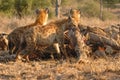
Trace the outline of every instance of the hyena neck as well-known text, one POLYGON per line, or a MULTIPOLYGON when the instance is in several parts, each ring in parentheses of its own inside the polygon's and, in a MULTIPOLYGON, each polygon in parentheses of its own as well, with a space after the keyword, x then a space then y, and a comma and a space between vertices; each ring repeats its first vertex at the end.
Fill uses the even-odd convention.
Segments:
POLYGON ((66 18, 65 18, 55 21, 55 24, 59 26, 57 27, 64 27, 64 31, 68 25, 68 19, 66 18))

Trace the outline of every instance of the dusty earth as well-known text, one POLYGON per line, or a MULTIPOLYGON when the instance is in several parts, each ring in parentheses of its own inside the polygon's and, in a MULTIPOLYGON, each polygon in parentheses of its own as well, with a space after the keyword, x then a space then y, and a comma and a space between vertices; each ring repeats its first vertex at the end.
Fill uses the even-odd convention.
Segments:
MULTIPOLYGON (((58 61, 50 59, 36 61, 24 62, 19 61, 15 62, 14 61, 13 57, 15 57, 4 53, 4 55, 1 54, 4 52, 1 52, 0 61, 0 80, 120 80, 120 53, 116 53, 114 56, 110 56, 105 59, 99 58, 101 59, 95 59, 89 58, 83 63, 69 63, 64 60, 65 61, 58 61)), ((71 60, 74 60, 74 58, 71 58, 71 60)))

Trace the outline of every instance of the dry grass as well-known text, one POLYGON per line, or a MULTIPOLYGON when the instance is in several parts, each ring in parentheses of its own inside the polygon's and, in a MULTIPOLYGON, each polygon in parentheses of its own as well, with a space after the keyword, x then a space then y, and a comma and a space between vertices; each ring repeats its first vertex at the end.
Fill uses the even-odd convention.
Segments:
POLYGON ((86 25, 88 25, 92 27, 99 27, 104 28, 109 26, 118 24, 119 23, 120 25, 120 20, 118 19, 114 20, 110 20, 102 21, 100 19, 96 18, 88 18, 82 17, 81 22, 81 24, 86 25))
MULTIPOLYGON (((29 62, 15 62, 11 60, 13 59, 9 59, 9 55, 4 53, 4 58, 3 55, 0 55, 0 80, 120 80, 120 53, 117 54, 113 57, 108 57, 107 60, 103 59, 98 59, 94 60, 90 58, 86 63, 73 63, 71 64, 64 61, 63 63, 51 60, 43 61, 45 60, 39 61, 32 61, 28 63, 29 62)), ((31 17, 20 20, 16 19, 17 18, 12 18, 0 17, 0 32, 5 32, 9 33, 14 29, 17 27, 28 24, 35 21, 34 20, 32 17, 31 17)), ((100 21, 100 20, 94 18, 92 19, 86 18, 82 18, 81 23, 85 25, 96 26, 104 28, 105 27, 109 26, 113 24, 117 24, 120 23, 119 20, 100 21)), ((1 54, 3 53, 1 52, 0 52, 1 54)))
POLYGON ((29 62, 15 62, 11 61, 5 62, 0 62, 0 80, 119 80, 120 78, 120 53, 119 56, 117 55, 114 57, 108 57, 108 59, 107 60, 103 59, 99 59, 93 60, 90 58, 88 62, 84 63, 71 63, 71 64, 64 61, 63 62, 63 63, 52 60, 48 59, 50 60, 44 61, 46 60, 38 61, 32 61, 28 63, 29 62))
MULTIPOLYGON (((26 25, 34 22, 35 18, 34 19, 35 16, 30 17, 26 17, 20 20, 14 17, 10 18, 0 16, 0 33, 3 32, 9 33, 14 29, 18 27, 26 25)), ((82 17, 81 20, 81 24, 86 25, 92 26, 95 27, 96 26, 97 27, 101 27, 102 28, 107 27, 111 25, 118 24, 119 23, 120 25, 120 20, 110 20, 102 21, 97 18, 90 18, 82 17)))
POLYGON ((4 17, 0 16, 0 32, 4 32, 9 33, 14 29, 18 27, 26 25, 34 22, 35 18, 33 17, 26 17, 21 19, 21 20, 15 17, 7 18, 9 17, 4 17))

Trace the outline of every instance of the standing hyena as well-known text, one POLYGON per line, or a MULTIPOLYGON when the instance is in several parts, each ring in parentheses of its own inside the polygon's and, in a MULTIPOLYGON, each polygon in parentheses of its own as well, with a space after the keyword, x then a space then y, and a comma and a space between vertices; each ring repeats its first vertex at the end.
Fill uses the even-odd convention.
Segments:
POLYGON ((25 49, 17 53, 16 60, 17 60, 20 54, 26 56, 26 58, 29 62, 28 55, 29 54, 31 54, 34 50, 38 49, 45 48, 54 44, 54 43, 58 43, 63 53, 64 53, 67 59, 67 55, 64 48, 64 31, 71 28, 76 27, 77 27, 79 22, 80 16, 80 11, 75 9, 71 9, 70 12, 69 17, 67 18, 62 19, 54 21, 55 22, 51 22, 46 25, 42 26, 36 26, 32 27, 28 30, 25 33, 24 37, 26 44, 27 45, 25 49))
POLYGON ((49 11, 47 7, 46 9, 44 9, 36 10, 37 18, 36 16, 36 21, 33 23, 32 24, 21 27, 18 28, 14 30, 8 35, 9 45, 9 52, 10 54, 14 53, 14 55, 17 51, 20 45, 20 43, 21 37, 22 37, 24 32, 31 27, 38 25, 45 25, 47 23, 48 17, 48 13, 49 11))

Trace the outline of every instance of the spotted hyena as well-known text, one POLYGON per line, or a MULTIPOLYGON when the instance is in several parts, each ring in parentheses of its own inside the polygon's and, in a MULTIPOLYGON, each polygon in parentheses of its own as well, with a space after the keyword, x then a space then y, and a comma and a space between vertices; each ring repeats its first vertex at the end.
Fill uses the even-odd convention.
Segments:
POLYGON ((0 33, 0 50, 8 50, 8 44, 7 35, 9 34, 4 33, 0 33))
POLYGON ((30 54, 36 49, 41 49, 43 50, 49 46, 54 45, 52 44, 58 43, 60 48, 61 48, 61 50, 65 55, 67 58, 67 55, 64 48, 64 32, 65 30, 77 27, 79 22, 80 16, 80 11, 81 10, 71 9, 69 13, 69 14, 68 18, 64 18, 62 19, 56 20, 47 24, 48 25, 40 26, 35 26, 31 28, 25 32, 24 38, 26 42, 26 46, 27 45, 24 50, 20 51, 21 52, 17 53, 16 59, 17 61, 18 57, 20 54, 26 56, 26 59, 28 59, 28 54, 30 54))
POLYGON ((35 22, 29 25, 28 25, 21 27, 17 28, 11 32, 8 36, 9 44, 9 52, 10 54, 14 53, 15 54, 18 49, 19 45, 20 47, 21 37, 22 37, 24 32, 31 27, 38 25, 45 25, 47 23, 48 17, 48 13, 49 11, 47 7, 46 9, 42 9, 38 10, 37 8, 36 12, 37 16, 35 22))

